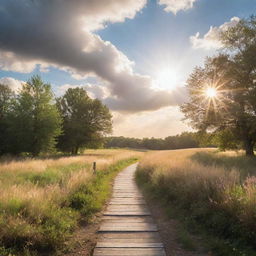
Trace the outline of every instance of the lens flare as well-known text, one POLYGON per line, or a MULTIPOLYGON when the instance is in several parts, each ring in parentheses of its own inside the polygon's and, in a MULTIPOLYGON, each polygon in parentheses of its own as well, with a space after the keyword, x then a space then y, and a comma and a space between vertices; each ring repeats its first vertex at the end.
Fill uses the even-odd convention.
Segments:
POLYGON ((207 88, 205 92, 207 97, 212 98, 216 98, 217 96, 217 92, 216 88, 210 87, 208 88, 207 88))

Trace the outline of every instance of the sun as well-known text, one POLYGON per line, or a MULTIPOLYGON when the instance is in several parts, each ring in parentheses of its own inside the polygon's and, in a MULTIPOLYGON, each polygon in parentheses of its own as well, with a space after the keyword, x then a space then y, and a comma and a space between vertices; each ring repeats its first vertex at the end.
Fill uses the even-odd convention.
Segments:
POLYGON ((206 96, 209 98, 216 98, 217 96, 217 92, 216 88, 212 87, 208 87, 205 92, 206 96))
POLYGON ((178 73, 173 69, 163 69, 157 73, 155 81, 157 87, 163 89, 167 89, 171 90, 176 88, 178 85, 180 79, 178 73))

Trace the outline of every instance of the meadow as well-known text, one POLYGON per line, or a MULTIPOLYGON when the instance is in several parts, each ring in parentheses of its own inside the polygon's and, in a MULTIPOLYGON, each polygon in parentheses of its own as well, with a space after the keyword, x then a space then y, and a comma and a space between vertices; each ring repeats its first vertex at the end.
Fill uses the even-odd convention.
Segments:
POLYGON ((213 149, 188 149, 186 150, 160 151, 150 152, 142 159, 139 165, 137 173, 137 181, 144 188, 146 192, 161 200, 168 211, 175 214, 191 227, 196 228, 205 235, 209 247, 214 253, 214 255, 238 255, 242 256, 252 255, 256 255, 256 248, 255 244, 256 234, 256 180, 255 173, 256 159, 243 156, 240 152, 232 152, 220 153, 213 149))
POLYGON ((19 255, 37 255, 42 252, 48 255, 52 255, 66 247, 72 234, 81 222, 90 222, 94 215, 102 209, 111 192, 111 183, 117 172, 126 166, 136 161, 140 158, 142 153, 134 151, 124 150, 87 150, 85 154, 77 156, 72 156, 44 159, 2 160, 0 164, 0 255, 6 255, 10 256, 19 255), (97 171, 93 174, 92 163, 97 162, 97 171))

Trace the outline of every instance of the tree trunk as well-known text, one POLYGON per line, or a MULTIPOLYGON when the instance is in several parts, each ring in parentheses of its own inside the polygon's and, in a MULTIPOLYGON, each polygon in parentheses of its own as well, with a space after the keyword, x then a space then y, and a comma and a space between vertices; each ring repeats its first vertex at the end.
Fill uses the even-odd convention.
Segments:
POLYGON ((72 155, 77 155, 78 153, 79 147, 78 146, 74 146, 72 149, 72 155))
POLYGON ((250 140, 246 140, 245 142, 245 146, 246 156, 254 156, 254 145, 255 143, 250 140))
POLYGON ((75 149, 75 155, 79 154, 78 153, 79 148, 78 145, 75 149))

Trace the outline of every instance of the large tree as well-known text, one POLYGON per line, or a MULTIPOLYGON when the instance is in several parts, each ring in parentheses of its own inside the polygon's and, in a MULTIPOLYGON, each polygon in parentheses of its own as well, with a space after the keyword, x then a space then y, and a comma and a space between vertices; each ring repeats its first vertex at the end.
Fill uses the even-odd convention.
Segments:
POLYGON ((189 94, 189 101, 180 108, 184 113, 186 118, 191 120, 192 126, 199 130, 206 130, 219 131, 224 129, 229 131, 236 139, 242 143, 247 155, 254 155, 253 149, 256 142, 256 53, 256 18, 253 16, 246 20, 242 20, 235 26, 230 28, 222 34, 223 52, 217 56, 212 58, 207 58, 204 67, 197 67, 190 76, 187 82, 187 87, 189 94))
POLYGON ((98 141, 106 134, 110 133, 112 129, 112 117, 110 112, 108 108, 104 105, 97 99, 92 99, 88 96, 86 91, 82 88, 71 88, 66 91, 65 95, 57 99, 57 105, 63 119, 63 134, 59 137, 59 141, 58 146, 62 151, 69 152, 73 154, 77 154, 80 148, 85 147, 93 142, 98 141))
POLYGON ((8 130, 9 128, 8 121, 10 114, 12 105, 14 98, 14 94, 10 88, 6 85, 4 85, 0 84, 0 155, 5 154, 3 153, 8 153, 9 143, 9 135, 8 130))
POLYGON ((39 76, 33 76, 28 82, 24 84, 16 99, 13 109, 10 124, 10 134, 12 134, 13 142, 13 153, 29 152, 34 156, 38 155, 42 152, 48 152, 54 149, 57 137, 61 132, 61 118, 55 103, 50 84, 45 84, 39 76))

